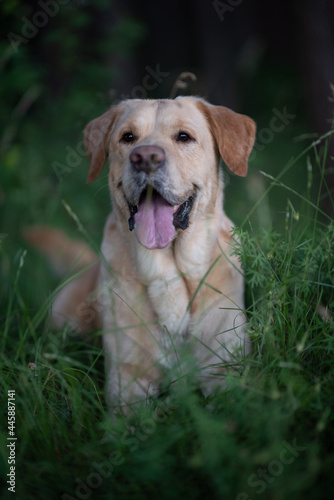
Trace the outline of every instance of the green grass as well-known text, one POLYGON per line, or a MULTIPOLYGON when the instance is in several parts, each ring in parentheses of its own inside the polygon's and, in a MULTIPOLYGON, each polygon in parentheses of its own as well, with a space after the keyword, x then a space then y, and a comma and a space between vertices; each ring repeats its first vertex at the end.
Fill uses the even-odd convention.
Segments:
MULTIPOLYGON (((262 204, 255 204, 238 228, 234 251, 240 255, 246 280, 246 304, 253 352, 243 363, 238 373, 227 374, 225 382, 227 389, 208 399, 192 391, 192 385, 173 385, 168 399, 148 399, 127 421, 121 417, 111 420, 105 407, 103 357, 98 335, 93 343, 88 343, 68 330, 52 333, 48 320, 52 291, 58 285, 44 277, 50 272, 31 251, 18 250, 13 258, 13 243, 8 237, 1 240, 2 263, 1 350, 1 432, 0 471, 3 482, 2 499, 13 498, 6 485, 8 471, 7 392, 14 389, 16 409, 16 499, 92 498, 107 499, 232 499, 243 500, 256 498, 293 500, 330 498, 334 487, 333 419, 334 368, 334 222, 319 210, 320 194, 311 199, 311 185, 299 192, 283 183, 285 174, 297 161, 323 172, 323 157, 308 158, 313 146, 293 162, 287 163, 279 178, 265 177, 262 204), (261 227, 259 221, 269 195, 278 190, 284 194, 286 209, 277 228, 261 227)), ((74 212, 80 212, 74 198, 74 212)), ((103 226, 102 216, 97 225, 103 226)))

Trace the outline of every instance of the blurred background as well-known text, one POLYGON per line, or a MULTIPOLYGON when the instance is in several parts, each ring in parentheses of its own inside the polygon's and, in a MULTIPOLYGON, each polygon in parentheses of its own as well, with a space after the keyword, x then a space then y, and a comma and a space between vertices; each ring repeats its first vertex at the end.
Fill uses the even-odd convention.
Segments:
MULTIPOLYGON (((239 179, 225 170, 226 187, 226 212, 237 224, 241 224, 252 211, 251 226, 284 227, 287 206, 298 214, 303 197, 319 202, 323 211, 333 215, 333 144, 325 151, 311 149, 280 179, 290 188, 275 187, 254 210, 255 205, 271 183, 260 171, 275 177, 315 139, 331 129, 333 120, 334 85, 334 3, 330 1, 244 0, 209 1, 171 0, 167 2, 124 0, 47 0, 34 1, 5 0, 1 2, 0 75, 0 201, 1 239, 8 261, 17 259, 24 244, 20 236, 23 228, 29 224, 44 223, 63 227, 74 236, 78 235, 75 224, 61 201, 66 201, 93 239, 99 244, 104 223, 110 207, 106 168, 98 181, 86 186, 88 162, 83 149, 82 132, 86 124, 122 98, 166 98, 181 94, 201 95, 212 103, 226 106, 250 116, 256 121, 258 129, 256 145, 250 160, 250 171, 247 179, 239 179), (320 187, 321 167, 325 172, 325 181, 320 187)), ((36 289, 36 276, 43 280, 44 270, 38 276, 36 268, 44 264, 29 250, 26 286, 36 289)))

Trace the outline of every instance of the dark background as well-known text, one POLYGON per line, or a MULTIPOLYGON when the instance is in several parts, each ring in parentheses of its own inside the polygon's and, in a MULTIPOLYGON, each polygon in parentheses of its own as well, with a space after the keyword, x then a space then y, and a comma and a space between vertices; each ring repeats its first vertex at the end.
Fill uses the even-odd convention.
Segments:
MULTIPOLYGON (((171 0, 164 2, 137 0, 0 0, 0 388, 16 390, 17 476, 17 498, 33 498, 90 497, 78 482, 92 477, 94 463, 102 464, 119 452, 125 460, 91 497, 132 499, 155 498, 199 498, 326 499, 333 489, 333 256, 334 225, 315 206, 333 215, 333 145, 321 140, 315 149, 311 143, 332 128, 334 93, 334 0, 258 0, 194 1, 171 0), (67 280, 53 275, 44 258, 28 246, 21 233, 30 224, 46 224, 59 227, 75 238, 83 238, 78 221, 89 236, 88 240, 99 246, 110 205, 106 167, 97 181, 87 185, 88 161, 81 144, 85 125, 122 97, 165 98, 179 93, 200 95, 215 103, 252 116, 258 125, 257 141, 246 178, 238 178, 225 169, 225 211, 240 228, 248 321, 254 347, 251 357, 228 376, 225 391, 213 398, 208 411, 192 388, 175 390, 176 400, 161 398, 169 419, 150 433, 141 424, 152 420, 153 398, 133 420, 111 420, 103 407, 103 360, 98 345, 90 345, 67 328, 55 333, 48 320, 53 292, 67 280), (186 78, 186 89, 177 84, 178 76, 186 71, 196 75, 197 81, 186 78), (278 461, 291 446, 302 450, 286 460, 278 461), (281 114, 290 116, 278 129, 276 117, 281 114), (139 442, 137 451, 124 444, 124 432, 128 443, 139 442), (266 487, 261 497, 255 495, 261 482, 266 487), (275 187, 268 175, 283 182, 275 187)), ((0 477, 8 477, 7 453, 0 453, 0 477)), ((0 414, 6 420, 5 396, 0 414)))
MULTIPOLYGON (((110 1, 66 0, 24 1, 10 0, 1 2, 0 77, 0 183, 1 231, 7 238, 7 246, 15 252, 22 228, 31 223, 45 223, 65 226, 73 233, 75 225, 61 203, 62 198, 67 202, 96 241, 101 238, 103 224, 110 205, 106 169, 98 181, 89 186, 84 184, 89 164, 82 150, 82 131, 87 122, 124 97, 164 98, 184 93, 203 96, 210 101, 249 115, 257 122, 260 145, 251 159, 249 177, 240 180, 226 171, 226 209, 236 223, 242 222, 269 184, 260 170, 276 177, 290 160, 311 144, 312 140, 331 129, 333 117, 334 47, 334 4, 330 1, 229 0, 225 2, 174 0, 167 2, 124 0, 110 1), (275 113, 285 110, 292 117, 279 132, 272 133, 268 128, 275 113), (177 77, 184 72, 192 72, 197 79, 185 78, 186 89, 177 85, 177 77), (154 80, 151 73, 160 75, 154 80)), ((313 150, 290 169, 282 181, 302 197, 310 195, 317 202, 321 163, 313 150), (312 186, 310 190, 310 165, 312 165, 312 186)), ((255 212, 253 224, 283 226, 288 205, 300 210, 300 197, 276 187, 255 212)), ((321 189, 320 206, 326 213, 333 214, 333 147, 331 145, 325 161, 326 181, 321 189)))

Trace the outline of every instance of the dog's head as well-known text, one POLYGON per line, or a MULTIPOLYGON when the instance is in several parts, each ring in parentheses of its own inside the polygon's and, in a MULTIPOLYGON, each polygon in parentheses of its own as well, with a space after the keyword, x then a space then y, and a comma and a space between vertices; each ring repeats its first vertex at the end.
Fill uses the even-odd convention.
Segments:
POLYGON ((134 229, 139 242, 148 249, 163 248, 169 245, 179 230, 185 230, 194 218, 206 213, 214 206, 219 184, 219 154, 234 173, 241 176, 246 176, 248 158, 254 143, 255 135, 255 125, 252 119, 223 107, 210 105, 202 99, 190 97, 179 97, 174 100, 127 100, 113 107, 101 116, 88 124, 85 130, 85 145, 91 163, 87 182, 92 182, 99 176, 108 154, 110 166, 109 182, 113 204, 119 218, 124 221, 128 221, 129 229, 134 229))

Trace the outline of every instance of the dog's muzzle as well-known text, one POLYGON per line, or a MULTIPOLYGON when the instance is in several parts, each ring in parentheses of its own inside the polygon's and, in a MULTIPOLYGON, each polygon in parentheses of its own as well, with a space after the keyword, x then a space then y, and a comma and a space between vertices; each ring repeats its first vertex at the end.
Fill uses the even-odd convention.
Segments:
POLYGON ((130 231, 136 229, 136 235, 140 243, 148 249, 165 248, 174 239, 177 229, 185 230, 189 225, 189 215, 191 211, 195 197, 195 192, 181 204, 174 204, 170 203, 170 198, 164 190, 164 186, 163 182, 157 180, 160 170, 164 167, 166 160, 166 156, 164 150, 158 146, 137 146, 131 153, 129 157, 132 169, 137 176, 145 177, 145 185, 143 185, 138 204, 134 204, 127 200, 129 208, 130 214, 128 221, 130 231))

